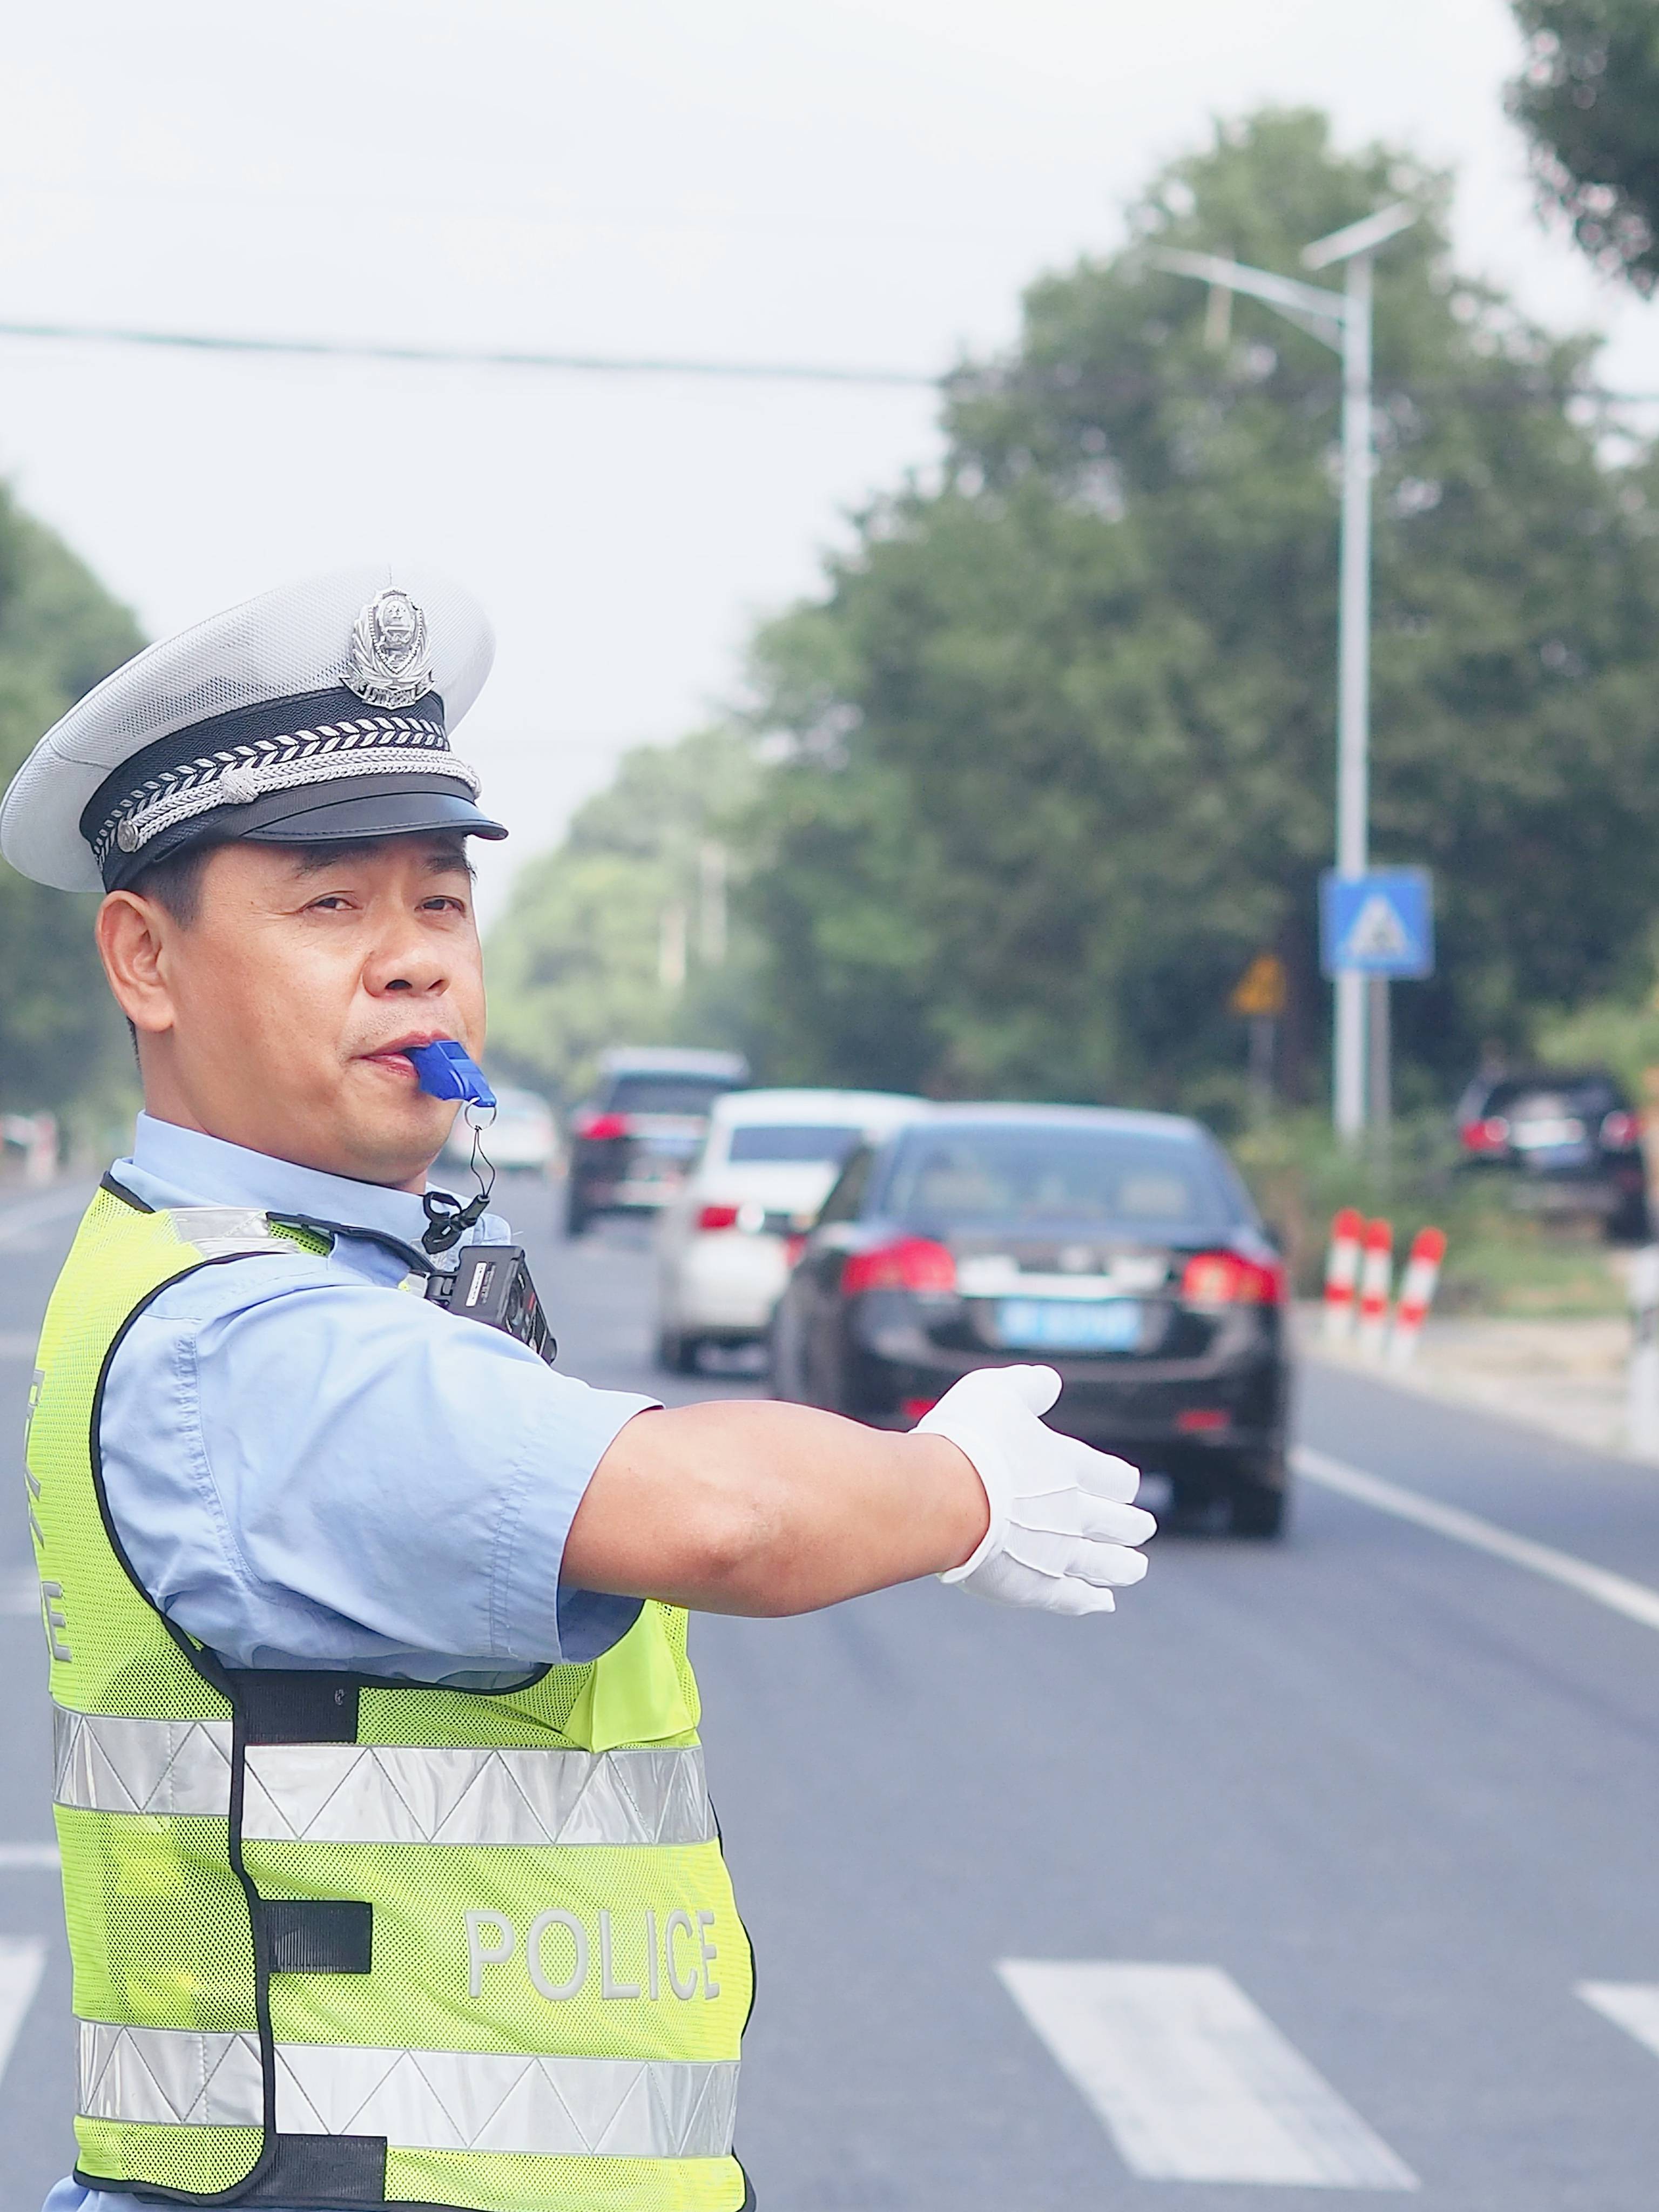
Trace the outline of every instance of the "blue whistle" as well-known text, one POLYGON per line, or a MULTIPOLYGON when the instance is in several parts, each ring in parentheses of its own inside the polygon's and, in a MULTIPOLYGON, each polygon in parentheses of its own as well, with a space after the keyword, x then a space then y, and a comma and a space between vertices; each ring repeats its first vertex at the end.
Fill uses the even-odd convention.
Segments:
POLYGON ((458 1042, 444 1039, 431 1044, 406 1048, 407 1055, 416 1069, 420 1089, 439 1099, 450 1099, 493 1109, 497 1106, 496 1097, 478 1066, 458 1042))

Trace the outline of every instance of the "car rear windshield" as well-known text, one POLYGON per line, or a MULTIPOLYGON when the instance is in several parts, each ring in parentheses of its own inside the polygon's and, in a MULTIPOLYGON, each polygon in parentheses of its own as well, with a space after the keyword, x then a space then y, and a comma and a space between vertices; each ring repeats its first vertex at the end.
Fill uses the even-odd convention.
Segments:
POLYGON ((1493 1086, 1486 1107, 1486 1115, 1516 1119, 1557 1115, 1564 1111, 1599 1117, 1622 1103, 1615 1085, 1609 1079, 1595 1076, 1576 1078, 1568 1076, 1554 1081, 1548 1077, 1503 1080, 1493 1086))
POLYGON ((836 1125, 792 1124, 776 1126, 741 1124, 732 1128, 727 1157, 731 1163, 811 1164, 840 1166, 858 1144, 861 1133, 859 1128, 836 1125))
POLYGON ((715 1100, 734 1087, 729 1081, 672 1073, 621 1074, 612 1079, 606 1103, 610 1110, 643 1115, 707 1115, 715 1100))
POLYGON ((1107 1224, 1128 1231, 1212 1233, 1239 1225, 1247 1217, 1219 1158, 1201 1143, 1118 1131, 1018 1125, 933 1131, 904 1139, 896 1153, 879 1210, 909 1226, 1107 1224))

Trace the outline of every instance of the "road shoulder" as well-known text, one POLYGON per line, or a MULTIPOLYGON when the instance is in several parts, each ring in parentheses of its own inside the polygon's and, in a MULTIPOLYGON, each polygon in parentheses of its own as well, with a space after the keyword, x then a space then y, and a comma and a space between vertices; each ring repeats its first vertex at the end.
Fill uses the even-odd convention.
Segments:
POLYGON ((1325 1340, 1317 1307, 1299 1308, 1295 1329, 1296 1351, 1303 1360, 1358 1375, 1412 1395, 1480 1411, 1601 1454, 1651 1468, 1654 1458, 1631 1448, 1628 1429, 1626 1370, 1631 1325, 1622 1317, 1568 1320, 1453 1319, 1427 1324, 1413 1360, 1401 1365, 1361 1352, 1354 1344, 1325 1340))

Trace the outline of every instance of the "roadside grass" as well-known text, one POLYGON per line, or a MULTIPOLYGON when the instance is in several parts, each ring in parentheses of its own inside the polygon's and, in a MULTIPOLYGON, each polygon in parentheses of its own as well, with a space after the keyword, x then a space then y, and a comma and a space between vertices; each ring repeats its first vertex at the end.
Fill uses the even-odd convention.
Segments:
POLYGON ((1234 1139, 1231 1154, 1285 1253, 1297 1296, 1317 1297, 1321 1292, 1330 1220, 1340 1206, 1355 1206, 1368 1218, 1386 1218, 1393 1224, 1397 1270, 1420 1227, 1436 1225, 1447 1233, 1447 1253, 1436 1310, 1443 1314, 1535 1318, 1602 1317, 1626 1310, 1623 1256, 1602 1240, 1599 1224, 1577 1218, 1550 1222, 1512 1210, 1496 1179, 1458 1172, 1454 1140, 1443 1115, 1420 1116, 1396 1123, 1385 1146, 1372 1141, 1358 1154, 1341 1148, 1321 1115, 1281 1115, 1234 1139))
POLYGON ((1513 1215, 1491 1212, 1470 1217, 1467 1233, 1455 1243, 1449 1237, 1448 1256, 1436 1309, 1443 1314, 1544 1319, 1613 1317, 1627 1311, 1627 1294, 1620 1254, 1601 1240, 1599 1229, 1588 1235, 1576 1226, 1554 1226, 1513 1215))

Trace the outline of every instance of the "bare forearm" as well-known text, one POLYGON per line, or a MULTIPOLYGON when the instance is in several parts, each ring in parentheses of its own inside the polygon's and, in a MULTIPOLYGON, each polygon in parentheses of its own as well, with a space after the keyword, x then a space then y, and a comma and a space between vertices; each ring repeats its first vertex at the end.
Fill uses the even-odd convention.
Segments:
POLYGON ((705 1610, 763 1616, 799 1613, 959 1565, 975 1550, 989 1522, 986 1492, 969 1461, 942 1437, 884 1433, 815 1409, 765 1402, 725 1401, 640 1414, 623 1426, 600 1462, 573 1522, 564 1553, 563 1580, 579 1588, 664 1599, 705 1610))

